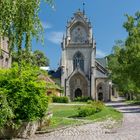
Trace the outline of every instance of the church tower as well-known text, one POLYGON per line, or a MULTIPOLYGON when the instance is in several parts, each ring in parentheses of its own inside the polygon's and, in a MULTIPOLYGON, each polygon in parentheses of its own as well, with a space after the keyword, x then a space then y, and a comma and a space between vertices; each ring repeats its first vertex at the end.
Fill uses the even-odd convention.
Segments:
POLYGON ((90 22, 86 16, 85 13, 78 10, 67 24, 66 29, 66 34, 63 38, 63 41, 61 45, 62 49, 61 70, 61 86, 64 88, 65 96, 67 96, 72 100, 75 98, 83 96, 87 96, 93 98, 91 99, 95 99, 95 78, 96 72, 95 67, 96 47, 95 42, 92 31, 92 27, 90 22))

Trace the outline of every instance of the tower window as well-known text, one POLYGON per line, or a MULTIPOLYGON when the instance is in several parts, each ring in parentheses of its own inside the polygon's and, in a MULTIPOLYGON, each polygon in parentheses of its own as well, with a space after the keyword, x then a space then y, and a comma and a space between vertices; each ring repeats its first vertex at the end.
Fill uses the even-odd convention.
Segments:
POLYGON ((79 68, 84 71, 84 60, 83 55, 79 52, 78 52, 74 55, 73 60, 73 66, 74 70, 77 68, 79 68))

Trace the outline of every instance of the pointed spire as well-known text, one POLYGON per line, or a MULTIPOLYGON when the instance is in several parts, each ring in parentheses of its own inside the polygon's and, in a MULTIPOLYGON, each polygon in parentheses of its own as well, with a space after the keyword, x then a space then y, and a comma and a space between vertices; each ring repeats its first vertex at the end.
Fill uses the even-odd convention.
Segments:
POLYGON ((63 35, 63 41, 65 38, 64 33, 63 35))
POLYGON ((85 15, 85 3, 83 3, 83 15, 85 15))

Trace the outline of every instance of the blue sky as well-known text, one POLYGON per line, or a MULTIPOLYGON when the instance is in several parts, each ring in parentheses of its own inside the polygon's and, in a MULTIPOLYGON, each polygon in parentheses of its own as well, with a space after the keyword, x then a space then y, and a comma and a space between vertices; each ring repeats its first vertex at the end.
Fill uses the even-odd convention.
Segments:
POLYGON ((72 16, 73 18, 73 13, 77 11, 80 8, 82 11, 82 3, 85 2, 85 11, 87 16, 90 20, 92 24, 93 28, 94 37, 96 41, 97 45, 97 57, 103 57, 111 53, 112 48, 115 40, 124 39, 128 36, 125 30, 122 26, 124 21, 126 21, 126 17, 123 15, 128 14, 133 16, 136 11, 140 10, 140 0, 54 0, 54 7, 49 6, 43 3, 41 3, 40 18, 42 23, 45 30, 44 35, 44 46, 40 45, 42 44, 35 41, 33 41, 33 50, 39 49, 40 50, 44 52, 46 56, 50 59, 50 67, 55 70, 58 66, 61 56, 61 42, 63 34, 65 34, 67 20, 69 20, 72 16))

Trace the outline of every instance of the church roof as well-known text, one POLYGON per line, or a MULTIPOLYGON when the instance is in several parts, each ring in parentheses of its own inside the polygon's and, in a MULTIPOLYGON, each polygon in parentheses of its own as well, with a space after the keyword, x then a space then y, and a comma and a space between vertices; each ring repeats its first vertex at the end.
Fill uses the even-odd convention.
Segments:
POLYGON ((60 78, 61 76, 61 68, 60 67, 55 71, 51 70, 47 73, 50 75, 54 78, 60 78))
POLYGON ((107 68, 108 64, 107 62, 107 58, 105 57, 103 58, 96 58, 96 60, 102 67, 107 68))

